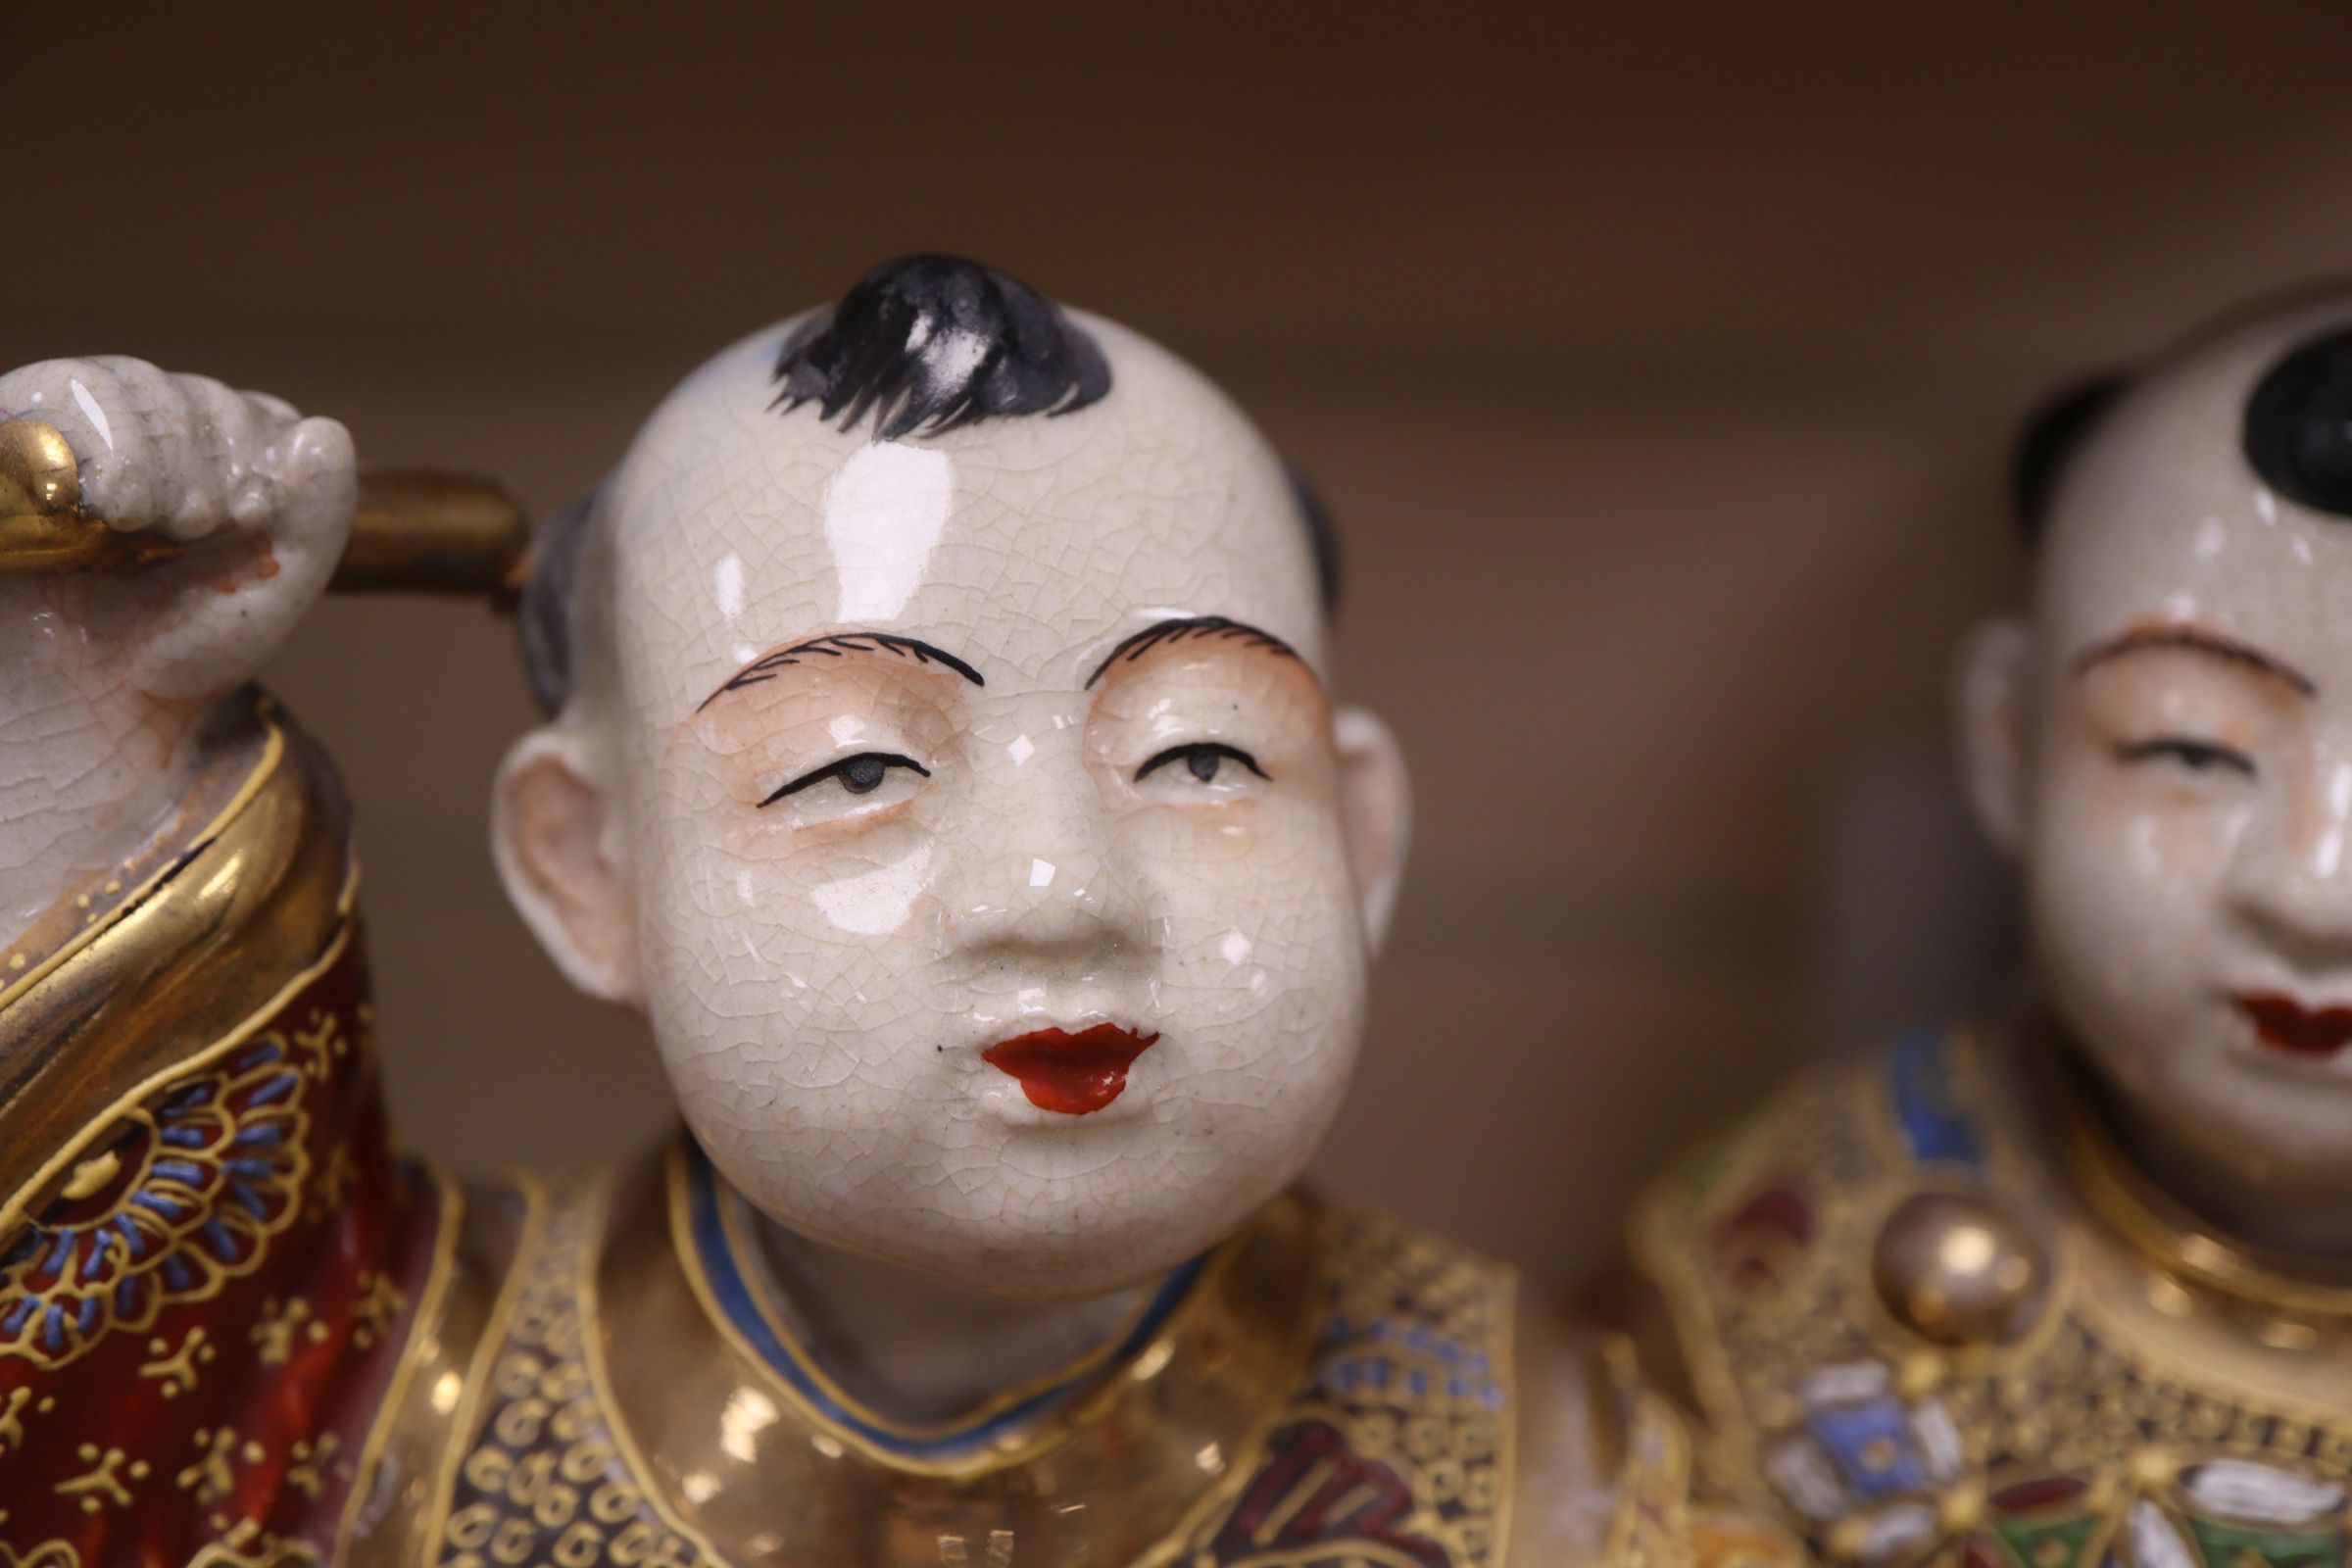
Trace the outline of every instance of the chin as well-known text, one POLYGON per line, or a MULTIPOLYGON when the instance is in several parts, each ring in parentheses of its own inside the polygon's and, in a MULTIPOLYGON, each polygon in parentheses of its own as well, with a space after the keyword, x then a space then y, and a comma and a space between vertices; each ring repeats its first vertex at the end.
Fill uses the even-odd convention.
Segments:
POLYGON ((2236 1156, 2233 1161, 2250 1170, 2286 1174, 2333 1172, 2338 1180, 2352 1175, 2352 1079, 2322 1077, 2303 1062, 2234 1059, 2216 1066, 2198 1098, 2203 1115, 2194 1116, 2218 1153, 2236 1156))
POLYGON ((1141 1250, 1136 1237, 1121 1232, 1074 1238, 1066 1246, 1050 1251, 1030 1250, 1013 1256, 995 1247, 964 1260, 965 1267, 953 1277, 966 1289, 1007 1298, 1043 1303, 1085 1299, 1155 1283, 1212 1245, 1216 1237, 1197 1248, 1141 1250))
POLYGON ((1165 1216, 1147 1212, 1120 1219, 1103 1218, 1025 1233, 1006 1225, 1002 1215, 974 1215, 961 1227, 943 1215, 944 1224, 916 1235, 885 1235, 875 1228, 826 1239, 838 1246, 959 1288, 998 1298, 1042 1302, 1080 1299, 1151 1283, 1214 1246, 1231 1227, 1193 1237, 1170 1230, 1171 1218, 1198 1222, 1198 1213, 1165 1216))
POLYGON ((1008 1226, 1003 1214, 973 1217, 965 1247, 936 1260, 939 1266, 957 1269, 966 1285, 1000 1295, 1044 1300, 1080 1298, 1152 1282, 1219 1244, 1276 1195, 1280 1185, 1220 1194, 1157 1182, 1104 1203, 1074 1203, 1041 1193, 1033 1208, 1037 1222, 1008 1226))
POLYGON ((2142 1126, 2209 1163, 2253 1178, 2331 1171, 2352 1180, 2352 1078, 2308 1062, 2273 1054, 2245 1041, 2233 1019, 2170 1031, 2170 1039, 2136 1054, 2091 1051, 2101 1072, 2142 1126), (2195 1038, 2193 1047, 2180 1041, 2183 1032, 2195 1038))
POLYGON ((776 1180, 712 1152, 717 1171, 766 1219, 808 1240, 976 1293, 1012 1299, 1077 1299, 1151 1282, 1215 1246, 1281 1191, 1281 1180, 1212 1192, 1168 1170, 1128 1167, 1133 1179, 1076 1189, 1068 1180, 1035 1180, 1004 1168, 977 1182, 968 1169, 895 1169, 886 1190, 817 1189, 776 1180))

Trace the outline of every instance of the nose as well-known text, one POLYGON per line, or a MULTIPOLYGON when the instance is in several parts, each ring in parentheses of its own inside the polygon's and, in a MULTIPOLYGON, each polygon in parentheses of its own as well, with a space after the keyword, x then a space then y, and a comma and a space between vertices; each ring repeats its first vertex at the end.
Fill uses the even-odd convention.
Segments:
POLYGON ((1142 964, 1157 945, 1151 898, 1084 763, 1075 755, 1051 765, 1008 770, 989 791, 999 808, 976 814, 960 858, 965 868, 950 889, 947 915, 951 943, 960 953, 982 958, 1009 958, 1074 979, 1142 964))
POLYGON ((2230 894, 2242 916, 2290 961, 2313 965, 2352 962, 2352 755, 2323 756, 2279 797, 2258 806, 2242 832, 2230 865, 2230 894))

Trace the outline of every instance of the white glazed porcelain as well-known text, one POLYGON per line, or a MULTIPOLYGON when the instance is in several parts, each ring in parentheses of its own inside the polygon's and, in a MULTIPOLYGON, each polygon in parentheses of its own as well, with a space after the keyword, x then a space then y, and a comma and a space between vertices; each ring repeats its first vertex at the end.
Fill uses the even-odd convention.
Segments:
POLYGON ((2352 1005, 2352 520, 2279 493, 2247 461, 2249 397, 2277 364, 2303 345, 2352 325, 2352 296, 2333 294, 2268 311, 2197 339, 2130 383, 2091 427, 2058 477, 2025 612, 1983 627, 1966 655, 1961 707, 1973 796, 1992 837, 2019 857, 2027 883, 2034 959, 2049 1000, 2116 1095, 2138 1153, 2185 1197, 2249 1239, 2290 1247, 2352 1251, 2352 1050, 2285 1049, 2259 1026, 2260 1006, 2291 1005, 2307 1016, 2352 1005))
POLYGON ((733 1186, 793 1236, 991 1296, 1087 1298, 1150 1279, 1222 1237, 1297 1176, 1335 1113, 1357 1053, 1368 964, 1393 898, 1405 840, 1406 791, 1396 748, 1370 714, 1332 707, 1327 635, 1306 530, 1280 463, 1244 416, 1194 371, 1135 333, 1071 313, 1107 359, 1111 389, 1089 407, 893 439, 778 405, 772 370, 794 322, 753 335, 695 373, 657 411, 595 504, 574 605, 575 685, 560 716, 516 745, 500 779, 496 834, 501 870, 529 924, 575 984, 647 1014, 693 1132, 733 1186), (981 1053, 1008 1036, 1108 1025, 1151 1039, 1113 1102, 1080 1113, 1044 1107, 981 1053), (866 794, 824 772, 859 757, 891 759, 866 794), (1209 622, 1146 644, 1131 639, 1168 621, 1209 622))
POLYGON ((111 357, 35 363, 0 375, 0 419, 33 418, 58 428, 77 456, 83 505, 120 531, 156 530, 182 546, 180 559, 133 578, 0 576, 0 964, 31 927, 71 915, 58 904, 99 892, 167 826, 208 756, 203 727, 214 704, 254 675, 318 595, 341 553, 356 491, 351 440, 336 421, 302 417, 277 398, 238 393, 203 376, 170 374, 137 360, 111 357))

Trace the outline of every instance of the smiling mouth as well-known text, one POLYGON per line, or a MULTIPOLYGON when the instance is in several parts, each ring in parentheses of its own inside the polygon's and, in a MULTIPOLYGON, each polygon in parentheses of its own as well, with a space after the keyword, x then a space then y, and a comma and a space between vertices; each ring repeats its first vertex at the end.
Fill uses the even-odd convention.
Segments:
POLYGON ((1132 1062, 1160 1036, 1143 1035, 1105 1021, 1073 1034, 1054 1026, 1002 1041, 981 1053, 984 1060, 1017 1080, 1030 1102, 1046 1110, 1081 1116, 1103 1108, 1121 1096, 1132 1062))
POLYGON ((2274 994, 2245 994, 2233 998, 2236 1006, 2253 1024, 2260 1041, 2269 1048, 2303 1059, 2324 1060, 2334 1057, 2352 1044, 2352 1007, 2306 1008, 2291 998, 2274 994))

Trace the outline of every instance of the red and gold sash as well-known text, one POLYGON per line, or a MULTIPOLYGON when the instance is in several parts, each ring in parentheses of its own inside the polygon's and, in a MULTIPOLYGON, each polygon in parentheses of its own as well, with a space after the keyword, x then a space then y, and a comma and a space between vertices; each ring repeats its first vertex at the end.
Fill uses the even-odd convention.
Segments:
POLYGON ((409 1410, 421 1354, 413 1330, 447 1316, 462 1195, 392 1156, 376 1075, 346 813, 322 760, 258 702, 242 743, 216 772, 218 810, 137 876, 127 873, 65 939, 13 964, 0 1004, 0 1562, 93 1568, 102 1563, 324 1562, 384 1522, 385 1498, 368 1494, 401 1478, 376 1462, 409 1410))

